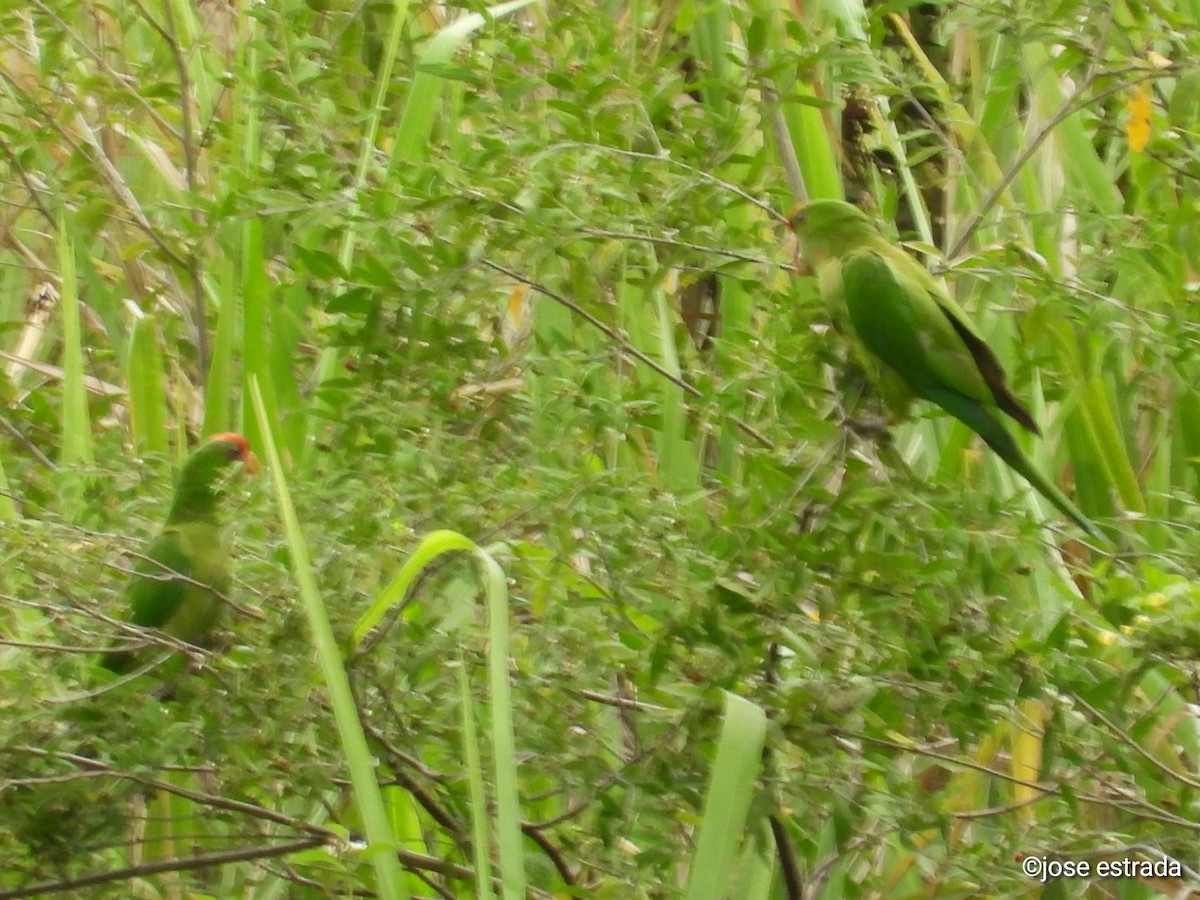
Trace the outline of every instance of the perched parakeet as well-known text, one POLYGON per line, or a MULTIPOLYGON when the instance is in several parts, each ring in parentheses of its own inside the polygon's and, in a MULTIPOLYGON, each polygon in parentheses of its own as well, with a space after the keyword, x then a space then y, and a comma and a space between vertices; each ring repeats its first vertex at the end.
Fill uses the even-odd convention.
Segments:
POLYGON ((997 414, 1003 411, 1029 432, 1040 435, 1040 428, 1010 389, 1000 362, 961 309, 920 264, 885 238, 866 214, 847 202, 817 199, 799 208, 790 219, 805 261, 816 273, 821 295, 838 330, 851 342, 856 358, 894 416, 903 420, 914 397, 931 401, 972 429, 1013 469, 1064 514, 1090 534, 1099 537, 1099 531, 1067 497, 1031 463, 997 414))
MULTIPOLYGON (((202 646, 219 617, 222 600, 231 583, 226 545, 216 515, 221 494, 217 484, 218 477, 233 461, 239 461, 253 474, 259 465, 244 436, 223 432, 209 437, 186 458, 180 473, 170 511, 159 535, 150 543, 135 563, 133 576, 125 592, 129 607, 128 621, 140 627, 155 628, 187 643, 202 646)), ((135 667, 134 652, 107 651, 101 659, 101 666, 121 674, 135 667)))

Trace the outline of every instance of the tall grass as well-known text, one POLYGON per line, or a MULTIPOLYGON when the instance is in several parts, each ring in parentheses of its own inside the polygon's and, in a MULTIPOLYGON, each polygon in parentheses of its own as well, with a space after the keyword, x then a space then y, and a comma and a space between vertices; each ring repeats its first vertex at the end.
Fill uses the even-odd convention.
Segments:
MULTIPOLYGON (((1188 651, 1197 629, 1192 540, 1200 447, 1194 351, 1196 82, 1187 9, 1066 6, 1052 19, 1035 7, 869 8, 859 3, 548 6, 517 0, 478 11, 290 0, 282 4, 12 4, 0 11, 5 211, 0 290, 5 399, 0 508, 7 561, 0 587, 21 624, 0 662, 6 683, 39 686, 79 677, 119 609, 119 574, 109 569, 166 491, 165 466, 201 434, 240 428, 269 460, 275 501, 238 498, 239 594, 267 612, 237 620, 227 657, 199 677, 235 724, 242 701, 292 710, 223 744, 202 728, 217 712, 122 710, 188 758, 188 773, 163 779, 151 855, 167 860, 285 825, 315 839, 270 870, 222 860, 219 890, 230 896, 372 889, 384 894, 783 896, 793 867, 812 896, 1025 890, 1011 862, 1015 844, 1098 853, 1145 843, 1177 855, 1191 831, 1187 767, 1197 741, 1188 651), (889 430, 895 453, 851 427, 873 412, 809 281, 797 275, 782 217, 798 199, 845 196, 865 205, 951 288, 996 351, 1046 435, 1025 447, 1113 538, 1112 548, 1089 547, 959 424, 928 409, 889 430), (681 319, 682 292, 703 283, 715 341, 681 319), (203 825, 210 781, 239 796, 239 818, 203 825), (318 659, 320 679, 285 674, 275 654, 318 659), (452 590, 437 580, 447 558, 474 565, 452 590), (317 684, 329 707, 290 705, 317 684), (29 300, 51 281, 49 316, 29 300)), ((51 710, 14 689, 3 750, 41 767, 12 777, 0 895, 46 878, 50 858, 66 878, 116 860, 101 849, 55 857, 35 790, 80 770, 51 710)), ((112 737, 113 766, 86 776, 128 785, 148 762, 112 737)))

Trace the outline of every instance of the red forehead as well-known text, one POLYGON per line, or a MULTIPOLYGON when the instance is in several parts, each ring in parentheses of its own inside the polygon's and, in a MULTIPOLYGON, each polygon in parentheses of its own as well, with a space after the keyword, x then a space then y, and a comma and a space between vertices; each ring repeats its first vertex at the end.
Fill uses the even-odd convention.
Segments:
POLYGON ((236 445, 243 454, 249 452, 249 443, 245 437, 236 433, 226 432, 228 433, 220 433, 210 436, 209 441, 228 443, 236 445))

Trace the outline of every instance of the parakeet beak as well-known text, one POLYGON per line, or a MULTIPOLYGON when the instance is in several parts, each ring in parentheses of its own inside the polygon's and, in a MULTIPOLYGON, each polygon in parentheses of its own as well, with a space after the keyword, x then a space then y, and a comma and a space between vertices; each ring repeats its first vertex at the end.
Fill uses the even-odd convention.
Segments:
POLYGON ((240 458, 243 465, 246 471, 253 475, 257 475, 260 470, 260 466, 257 456, 247 447, 240 458))
MULTIPOLYGON (((802 255, 798 242, 793 253, 793 262, 796 274, 802 276, 812 275, 814 271, 812 267, 802 255)), ((799 226, 803 224, 806 206, 806 202, 802 202, 794 206, 788 215, 788 227, 794 234, 799 226)))
POLYGON ((795 231, 798 225, 802 224, 804 220, 804 213, 807 203, 805 202, 800 202, 793 207, 788 215, 788 225, 791 230, 795 231))

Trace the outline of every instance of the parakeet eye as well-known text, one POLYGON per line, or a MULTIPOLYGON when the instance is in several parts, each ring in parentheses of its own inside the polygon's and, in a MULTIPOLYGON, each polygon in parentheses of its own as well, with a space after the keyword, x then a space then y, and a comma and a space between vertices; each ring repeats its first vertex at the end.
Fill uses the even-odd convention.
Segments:
POLYGON ((795 206, 790 212, 788 218, 788 223, 790 228, 794 229, 804 224, 806 219, 806 210, 804 202, 795 206))
POLYGON ((242 435, 230 432, 210 435, 207 442, 218 444, 222 447, 227 458, 231 460, 240 459, 244 460, 251 454, 248 443, 242 435))

